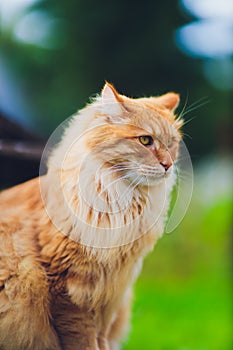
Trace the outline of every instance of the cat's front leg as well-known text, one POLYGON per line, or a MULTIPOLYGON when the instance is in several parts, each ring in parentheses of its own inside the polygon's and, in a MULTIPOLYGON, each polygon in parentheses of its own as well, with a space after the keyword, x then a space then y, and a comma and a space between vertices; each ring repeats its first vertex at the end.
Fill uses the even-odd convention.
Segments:
POLYGON ((108 348, 100 348, 98 343, 96 331, 94 328, 86 326, 84 320, 73 320, 71 325, 69 321, 64 324, 63 325, 61 321, 57 327, 57 331, 59 335, 60 340, 62 344, 62 349, 65 350, 108 350, 108 348))
POLYGON ((102 348, 99 348, 97 337, 97 329, 94 312, 87 310, 82 310, 77 306, 61 298, 57 298, 55 303, 52 307, 52 316, 54 321, 55 327, 62 345, 63 350, 102 350, 102 348))
POLYGON ((129 328, 130 319, 131 311, 131 306, 132 292, 130 288, 125 295, 124 299, 114 318, 112 323, 109 329, 108 336, 109 350, 119 350, 121 349, 120 345, 122 341, 126 336, 128 332, 129 328))
POLYGON ((100 333, 98 336, 98 344, 99 350, 110 350, 109 343, 107 337, 105 333, 100 333))

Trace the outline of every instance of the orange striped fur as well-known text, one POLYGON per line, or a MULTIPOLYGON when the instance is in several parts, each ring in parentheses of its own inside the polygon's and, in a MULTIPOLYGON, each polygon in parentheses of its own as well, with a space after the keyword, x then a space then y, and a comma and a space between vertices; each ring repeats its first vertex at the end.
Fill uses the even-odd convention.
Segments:
POLYGON ((144 256, 152 249, 157 240, 162 234, 169 204, 169 196, 175 180, 173 164, 177 158, 179 142, 181 138, 180 129, 182 122, 175 118, 174 111, 180 99, 177 94, 171 93, 158 97, 131 99, 119 94, 111 84, 106 83, 101 95, 91 104, 74 116, 60 143, 54 150, 48 162, 48 173, 41 178, 37 178, 2 192, 0 198, 0 350, 7 350, 116 350, 127 333, 129 325, 132 286, 140 271, 144 256), (150 136, 151 144, 143 145, 141 136, 150 136))

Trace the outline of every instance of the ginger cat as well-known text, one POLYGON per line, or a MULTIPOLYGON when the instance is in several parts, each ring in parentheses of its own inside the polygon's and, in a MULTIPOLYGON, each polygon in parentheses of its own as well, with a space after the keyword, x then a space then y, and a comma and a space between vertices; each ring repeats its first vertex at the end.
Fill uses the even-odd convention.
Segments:
POLYGON ((170 193, 175 180, 174 163, 177 159, 182 121, 175 117, 174 111, 179 102, 179 96, 174 93, 168 93, 159 97, 132 99, 119 94, 112 85, 106 83, 100 96, 89 105, 74 116, 60 143, 53 151, 48 162, 48 171, 46 175, 3 191, 0 196, 0 350, 115 350, 120 348, 120 343, 127 332, 130 314, 131 288, 140 271, 144 256, 152 249, 158 238, 162 235, 168 209, 170 193))

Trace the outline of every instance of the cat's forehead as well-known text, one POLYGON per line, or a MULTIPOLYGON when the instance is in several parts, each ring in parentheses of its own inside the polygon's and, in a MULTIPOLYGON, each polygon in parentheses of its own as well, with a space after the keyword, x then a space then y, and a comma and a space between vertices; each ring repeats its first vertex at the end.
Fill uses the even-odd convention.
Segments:
POLYGON ((142 128, 146 132, 150 134, 158 137, 162 137, 167 135, 171 136, 175 136, 177 134, 177 130, 174 128, 173 123, 164 116, 160 111, 156 110, 145 109, 141 109, 141 110, 134 111, 132 114, 132 120, 135 125, 136 126, 142 128))
POLYGON ((141 121, 140 121, 148 131, 152 134, 160 135, 166 132, 170 129, 168 121, 164 119, 160 116, 155 114, 156 115, 150 115, 142 116, 141 121))
POLYGON ((131 120, 139 127, 145 129, 149 133, 153 135, 159 136, 163 136, 165 134, 176 134, 177 130, 174 127, 174 117, 173 113, 170 113, 165 109, 160 106, 150 102, 150 98, 144 99, 134 100, 134 103, 128 105, 131 116, 131 120))

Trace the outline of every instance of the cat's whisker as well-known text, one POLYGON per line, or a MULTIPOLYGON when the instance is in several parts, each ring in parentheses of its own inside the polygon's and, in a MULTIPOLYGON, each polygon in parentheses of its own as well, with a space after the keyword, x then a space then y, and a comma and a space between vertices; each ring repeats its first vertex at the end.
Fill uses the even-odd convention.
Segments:
POLYGON ((197 108, 203 104, 203 103, 207 103, 209 102, 208 97, 204 96, 190 104, 187 109, 188 110, 191 108, 195 107, 197 108))
POLYGON ((189 119, 184 121, 182 125, 183 126, 187 125, 189 123, 197 117, 195 116, 194 116, 190 118, 189 119))
POLYGON ((129 162, 120 162, 120 163, 112 165, 111 167, 108 167, 108 169, 114 169, 121 168, 127 166, 129 166, 129 162))
MULTIPOLYGON (((188 109, 182 114, 182 118, 189 113, 207 104, 208 103, 210 102, 208 101, 206 101, 198 105, 188 109)), ((193 117, 188 120, 184 122, 186 123, 189 122, 195 118, 196 117, 193 117)), ((184 123, 183 125, 185 125, 184 123)))
POLYGON ((132 190, 132 191, 139 185, 140 185, 142 177, 143 176, 138 176, 138 180, 135 184, 132 190))
POLYGON ((183 171, 181 172, 177 171, 176 176, 178 180, 182 180, 186 181, 190 179, 192 179, 192 175, 190 173, 183 171))
MULTIPOLYGON (((125 192, 124 196, 125 197, 121 196, 121 199, 120 197, 119 202, 121 202, 122 197, 128 198, 129 194, 131 196, 137 186, 140 184, 141 180, 139 180, 133 184, 130 185, 127 192, 125 192)), ((127 204, 131 204, 129 203, 132 201, 128 200, 127 204)), ((142 178, 140 177, 139 177, 140 179, 142 178)))
POLYGON ((177 124, 182 119, 184 111, 185 111, 188 101, 188 94, 187 94, 184 105, 181 111, 177 117, 176 118, 174 124, 177 124))
POLYGON ((186 98, 185 104, 182 110, 177 119, 182 118, 188 113, 208 103, 209 102, 207 98, 208 97, 203 97, 199 99, 188 106, 186 110, 187 103, 187 99, 186 98))
POLYGON ((150 173, 151 175, 151 173, 155 175, 158 174, 162 173, 160 172, 162 171, 154 167, 141 167, 140 171, 144 174, 150 173))
POLYGON ((179 163, 183 160, 190 159, 189 155, 182 155, 184 156, 179 156, 179 158, 174 162, 174 166, 178 166, 179 163))
MULTIPOLYGON (((182 109, 182 110, 178 116, 175 120, 174 125, 175 127, 184 117, 184 116, 193 111, 209 103, 209 100, 206 98, 208 97, 203 97, 189 105, 186 110, 187 100, 188 99, 187 97, 183 108, 182 109)), ((182 126, 186 125, 187 124, 197 117, 194 116, 185 121, 183 121, 182 126)))
POLYGON ((127 170, 131 170, 131 168, 127 167, 123 167, 119 168, 113 168, 113 170, 108 169, 110 170, 103 173, 105 174, 102 175, 102 179, 106 177, 107 176, 109 176, 113 174, 118 172, 127 170))
POLYGON ((185 137, 185 136, 189 138, 191 140, 192 140, 192 136, 187 133, 182 132, 183 137, 185 137))
POLYGON ((104 171, 102 176, 101 177, 102 179, 107 176, 118 172, 127 170, 131 170, 130 166, 129 168, 129 163, 120 163, 116 165, 114 165, 108 168, 104 171))
POLYGON ((143 171, 143 169, 149 169, 154 171, 155 169, 156 171, 156 167, 154 166, 153 166, 146 164, 137 164, 137 165, 134 170, 136 171, 141 170, 143 171))
POLYGON ((141 178, 141 175, 138 175, 135 179, 130 182, 126 189, 121 195, 119 198, 119 202, 120 202, 122 198, 127 198, 128 194, 133 192, 133 191, 137 185, 135 186, 134 187, 135 181, 137 184, 138 179, 141 178))
POLYGON ((146 164, 142 164, 144 165, 139 168, 143 171, 144 169, 149 170, 156 171, 156 167, 147 165, 146 164))
POLYGON ((121 181, 121 180, 129 178, 131 175, 129 173, 125 174, 125 175, 118 178, 108 184, 107 186, 103 187, 102 191, 99 193, 99 197, 100 196, 105 192, 114 184, 121 181))
POLYGON ((180 163, 185 160, 189 158, 187 157, 186 159, 185 155, 182 159, 179 160, 181 161, 177 161, 174 163, 173 170, 176 172, 182 172, 180 171, 184 172, 187 170, 183 169, 181 171, 180 163))
POLYGON ((178 174, 177 177, 177 179, 184 180, 186 180, 190 177, 189 174, 178 174))
POLYGON ((112 175, 113 177, 112 176, 113 181, 110 182, 107 186, 108 187, 104 187, 102 192, 104 192, 106 188, 108 188, 112 184, 116 182, 120 181, 120 180, 128 177, 129 172, 132 172, 132 169, 130 168, 126 168, 123 170, 120 170, 123 171, 125 172, 123 174, 119 176, 117 173, 120 173, 120 171, 112 171, 107 174, 103 174, 103 176, 101 178, 101 183, 104 184, 106 177, 110 177, 110 180, 112 175), (115 177, 116 175, 118 177, 115 177))

